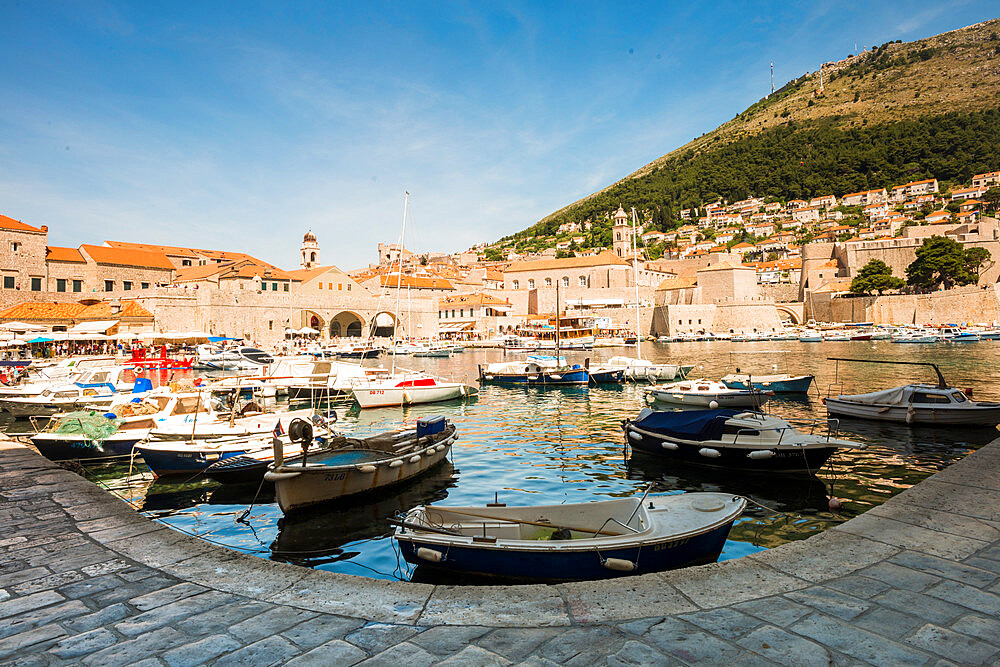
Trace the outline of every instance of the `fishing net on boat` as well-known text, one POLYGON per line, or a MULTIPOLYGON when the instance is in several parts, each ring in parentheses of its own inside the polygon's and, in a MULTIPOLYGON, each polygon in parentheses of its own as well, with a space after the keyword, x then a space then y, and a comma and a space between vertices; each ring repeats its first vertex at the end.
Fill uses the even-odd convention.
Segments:
POLYGON ((89 440, 96 442, 101 442, 116 432, 123 421, 119 419, 109 419, 102 413, 94 411, 76 411, 61 416, 51 420, 46 430, 51 433, 69 435, 81 434, 89 440))
POLYGON ((154 414, 159 411, 158 405, 142 402, 130 402, 113 407, 110 412, 114 413, 119 418, 148 415, 154 414))

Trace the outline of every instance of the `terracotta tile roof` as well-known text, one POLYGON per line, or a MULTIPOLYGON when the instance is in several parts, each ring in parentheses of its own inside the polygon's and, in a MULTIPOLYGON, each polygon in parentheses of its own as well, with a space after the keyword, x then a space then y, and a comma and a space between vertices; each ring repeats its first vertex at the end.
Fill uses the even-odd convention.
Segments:
POLYGON ((733 270, 746 268, 741 264, 735 265, 725 259, 716 263, 698 270, 698 273, 710 271, 733 270))
POLYGON ((86 261, 78 249, 66 247, 48 246, 47 249, 46 260, 51 261, 55 261, 79 263, 86 263, 86 261))
POLYGON ((0 215, 0 228, 12 230, 36 232, 41 233, 41 229, 27 224, 4 215, 0 215))
POLYGON ((123 266, 160 269, 173 271, 174 266, 162 252, 153 252, 140 250, 89 245, 84 244, 79 247, 96 262, 100 264, 109 264, 123 266))
POLYGON ((217 276, 221 279, 228 278, 252 278, 259 275, 262 279, 289 280, 299 280, 290 273, 274 267, 259 265, 250 260, 241 260, 187 267, 178 271, 174 279, 177 283, 203 280, 210 277, 217 276))
POLYGON ((308 269, 299 269, 285 272, 294 279, 305 283, 331 270, 337 271, 342 273, 339 268, 333 265, 326 265, 328 266, 315 267, 308 269))
POLYGON ((512 264, 506 268, 505 273, 581 268, 607 265, 624 266, 630 265, 610 251, 605 250, 597 255, 556 259, 531 260, 512 264))
POLYGON ((128 318, 153 318, 153 314, 135 301, 120 301, 121 307, 119 312, 113 313, 110 302, 104 301, 90 305, 78 303, 28 302, 15 305, 0 312, 0 320, 28 321, 33 320, 102 320, 128 318))
POLYGON ((114 248, 160 253, 166 255, 187 258, 203 257, 208 259, 236 261, 247 260, 261 266, 274 266, 246 253, 161 245, 114 241, 106 241, 108 246, 114 248))

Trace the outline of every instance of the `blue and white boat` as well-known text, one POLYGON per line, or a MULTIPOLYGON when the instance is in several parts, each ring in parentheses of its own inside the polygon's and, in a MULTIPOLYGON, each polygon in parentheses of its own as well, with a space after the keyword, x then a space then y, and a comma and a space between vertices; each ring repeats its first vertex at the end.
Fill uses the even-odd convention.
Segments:
POLYGON ((811 375, 794 376, 787 374, 755 375, 736 373, 727 375, 721 378, 722 383, 731 389, 746 389, 752 384, 753 388, 762 391, 770 391, 776 393, 807 393, 815 376, 811 375))
POLYGON ((623 421, 627 444, 634 450, 692 463, 735 469, 790 473, 797 472, 810 473, 817 470, 840 448, 863 448, 855 442, 833 438, 826 423, 826 434, 815 432, 819 422, 814 421, 808 424, 811 432, 807 433, 798 430, 789 421, 757 412, 741 412, 725 409, 699 410, 676 412, 655 412, 645 407, 635 419, 623 421))
POLYGON ((567 365, 565 358, 546 355, 529 355, 526 360, 491 363, 486 366, 479 365, 479 382, 484 383, 531 386, 587 385, 591 379, 587 368, 579 364, 567 365))
POLYGON ((747 506, 744 497, 721 493, 687 493, 646 499, 646 496, 589 503, 512 507, 501 506, 467 507, 418 506, 391 523, 396 525, 394 536, 406 561, 424 568, 458 574, 498 578, 506 581, 547 582, 600 579, 657 572, 717 561, 733 524, 747 506))
POLYGON ((147 442, 136 445, 135 450, 140 454, 152 473, 158 477, 183 474, 191 475, 201 472, 210 465, 221 460, 243 455, 253 448, 259 446, 256 440, 249 438, 235 438, 233 439, 147 442))

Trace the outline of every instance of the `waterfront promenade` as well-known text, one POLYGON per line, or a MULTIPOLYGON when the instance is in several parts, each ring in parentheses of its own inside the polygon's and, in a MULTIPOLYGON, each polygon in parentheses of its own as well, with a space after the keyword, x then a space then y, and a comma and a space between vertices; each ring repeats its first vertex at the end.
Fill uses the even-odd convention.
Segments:
POLYGON ((107 665, 280 664, 563 664, 989 664, 1000 658, 1000 439, 867 513, 812 538, 728 562, 643 577, 552 586, 454 587, 371 580, 305 569, 240 554, 173 531, 142 516, 100 488, 15 443, 0 441, 0 663, 25 665, 73 663, 107 665))

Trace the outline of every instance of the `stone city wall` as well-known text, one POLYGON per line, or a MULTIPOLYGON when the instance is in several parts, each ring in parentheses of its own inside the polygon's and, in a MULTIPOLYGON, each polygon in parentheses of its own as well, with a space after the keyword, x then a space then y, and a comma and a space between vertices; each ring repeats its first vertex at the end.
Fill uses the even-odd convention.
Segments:
POLYGON ((871 322, 887 325, 969 323, 989 323, 1000 322, 1000 292, 996 283, 985 287, 968 286, 947 291, 916 295, 895 295, 872 297, 831 298, 829 294, 810 295, 810 313, 813 320, 831 322, 871 322))

